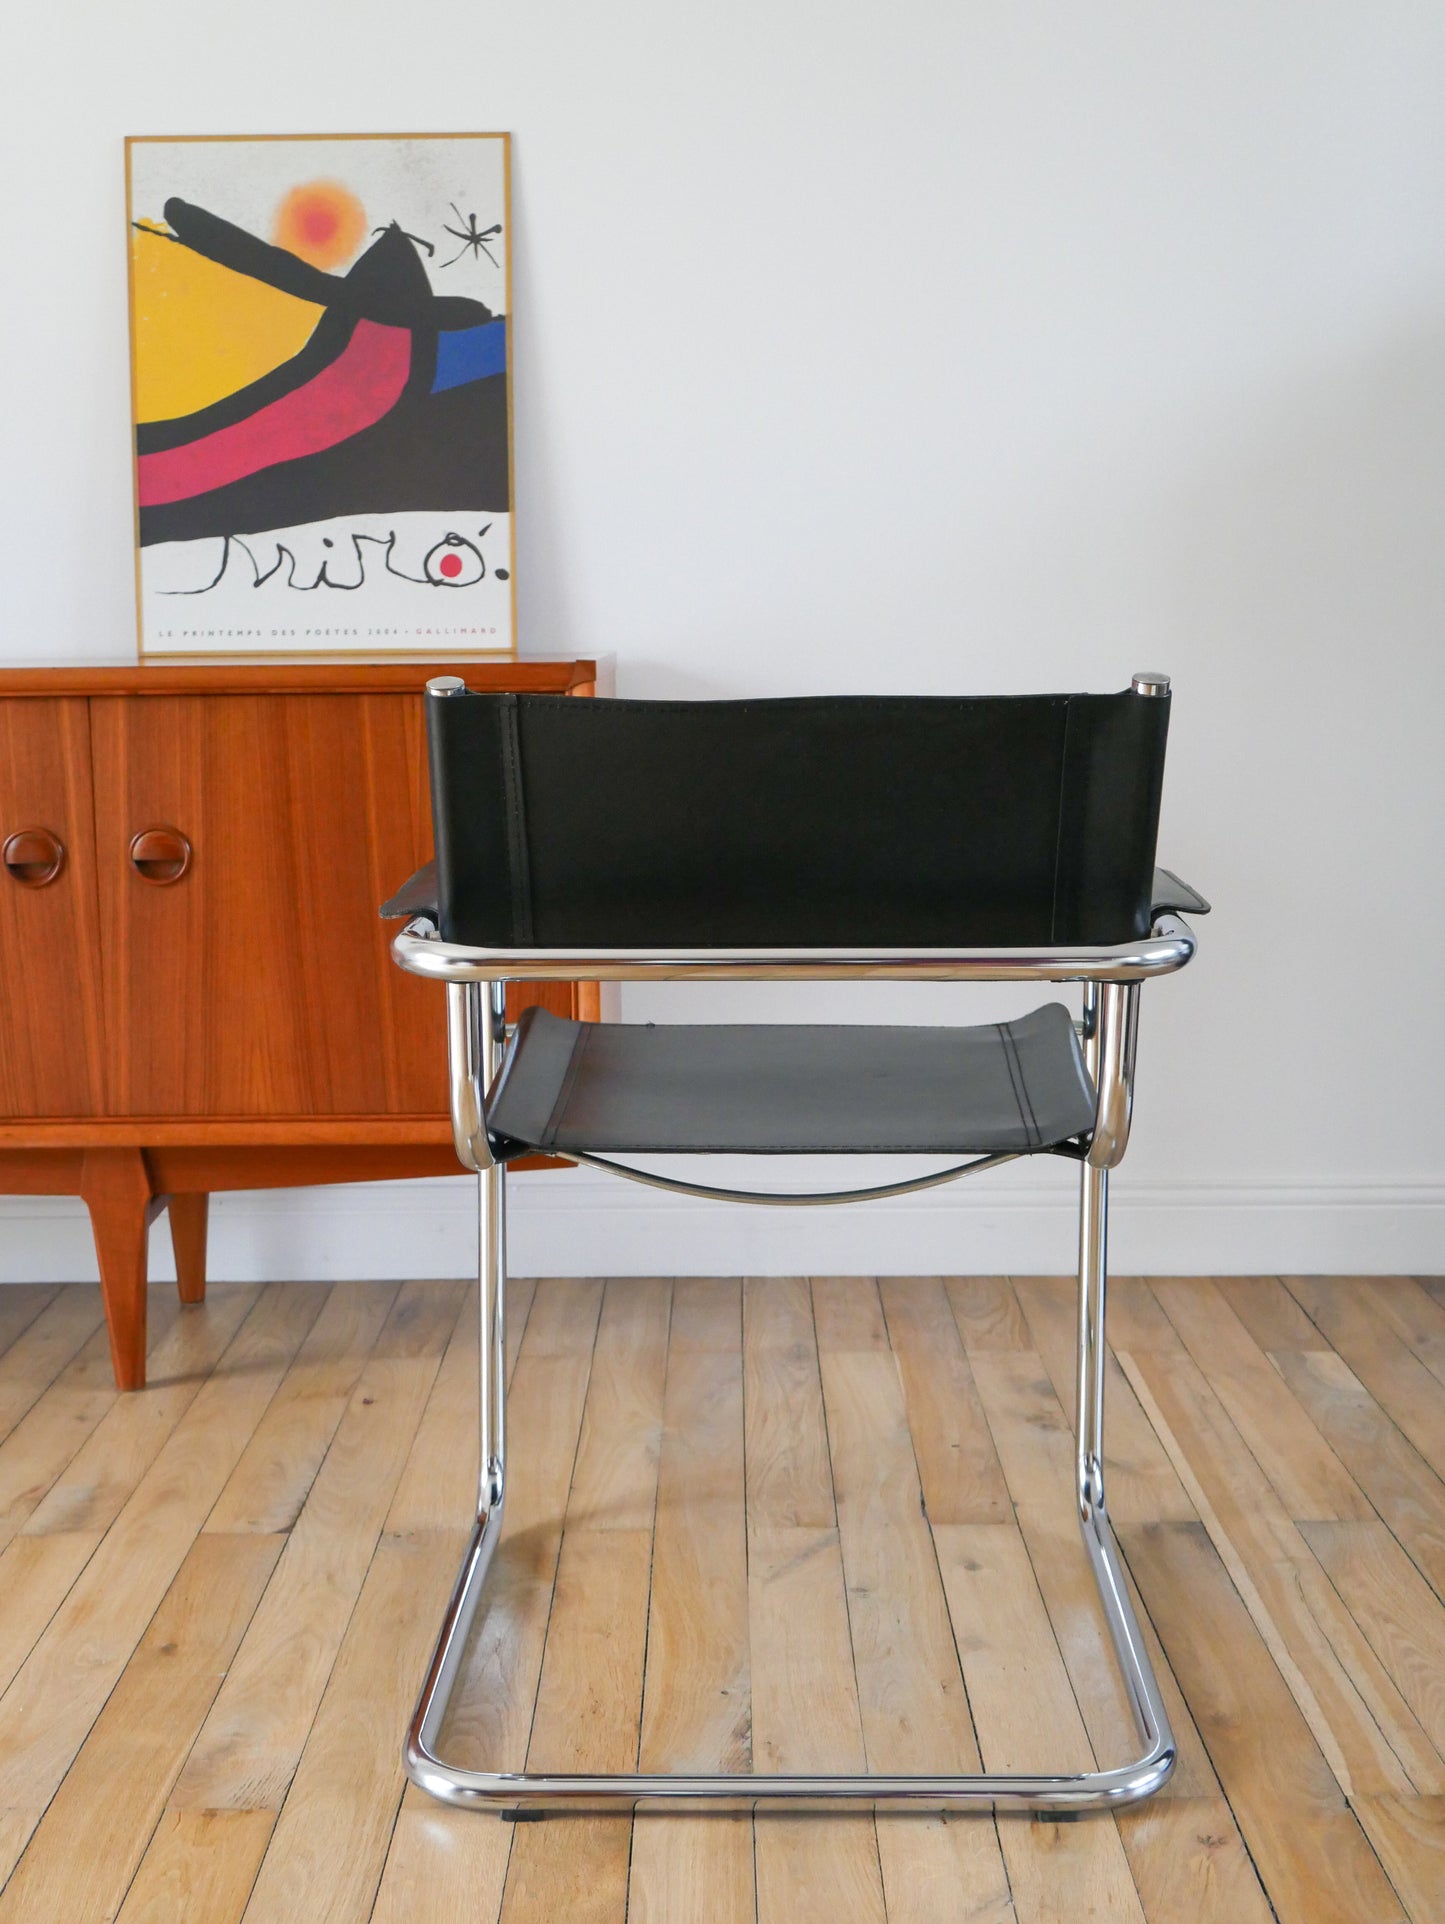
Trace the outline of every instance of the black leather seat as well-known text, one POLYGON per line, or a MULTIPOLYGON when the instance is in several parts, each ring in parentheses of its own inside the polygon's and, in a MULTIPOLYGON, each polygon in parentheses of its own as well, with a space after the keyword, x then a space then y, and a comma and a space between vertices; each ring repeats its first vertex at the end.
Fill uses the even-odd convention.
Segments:
POLYGON ((1090 1130, 1096 1099, 1068 1011, 1054 1002, 1017 1021, 972 1027, 610 1024, 569 1021, 536 1008, 525 1011, 486 1109, 487 1126, 509 1157, 529 1151, 890 1154, 1028 1153, 1057 1146, 1090 1130))

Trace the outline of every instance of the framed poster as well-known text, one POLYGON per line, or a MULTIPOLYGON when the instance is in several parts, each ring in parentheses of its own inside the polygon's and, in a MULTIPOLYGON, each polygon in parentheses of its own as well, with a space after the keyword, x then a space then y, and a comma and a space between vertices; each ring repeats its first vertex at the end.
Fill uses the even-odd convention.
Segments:
POLYGON ((509 141, 506 134, 133 138, 126 142, 139 638, 142 659, 272 656, 514 655, 516 644, 511 442, 509 141))

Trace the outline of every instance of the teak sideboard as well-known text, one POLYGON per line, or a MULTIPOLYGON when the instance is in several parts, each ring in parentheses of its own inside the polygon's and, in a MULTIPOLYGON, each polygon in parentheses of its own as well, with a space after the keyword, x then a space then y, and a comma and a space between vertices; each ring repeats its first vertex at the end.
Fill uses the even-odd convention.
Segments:
MULTIPOLYGON (((182 1301, 204 1298, 208 1194, 216 1191, 460 1173, 447 1116, 443 997, 391 965, 378 905, 432 853, 422 689, 432 675, 461 674, 471 688, 592 695, 596 665, 587 661, 483 663, 407 662, 0 670, 0 1193, 79 1194, 92 1217, 116 1383, 125 1390, 145 1383, 147 1228, 160 1207, 168 1209, 182 1301)), ((592 1013, 589 988, 536 984, 525 996, 569 1014, 592 1013)))

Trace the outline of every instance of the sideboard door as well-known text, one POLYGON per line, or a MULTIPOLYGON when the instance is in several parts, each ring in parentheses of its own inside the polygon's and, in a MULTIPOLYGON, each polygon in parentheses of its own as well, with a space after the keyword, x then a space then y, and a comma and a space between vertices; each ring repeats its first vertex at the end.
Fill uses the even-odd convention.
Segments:
POLYGON ((0 887, 0 1118, 89 1117, 104 1111, 103 1052, 88 708, 84 698, 0 698, 0 841, 4 854, 0 887))
POLYGON ((377 904, 430 852, 420 700, 414 695, 339 693, 92 698, 99 875, 113 1114, 227 1117, 354 1117, 441 1114, 446 1108, 442 999, 391 966, 377 904))

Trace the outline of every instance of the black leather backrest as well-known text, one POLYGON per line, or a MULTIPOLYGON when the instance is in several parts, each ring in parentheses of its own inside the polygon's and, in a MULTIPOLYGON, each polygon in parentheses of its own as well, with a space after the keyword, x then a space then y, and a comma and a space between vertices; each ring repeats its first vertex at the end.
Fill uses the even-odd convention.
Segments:
POLYGON ((495 946, 972 945, 1118 942, 1147 933, 1169 698, 1125 694, 941 698, 846 697, 682 703, 464 694, 426 698, 443 938, 495 946))

